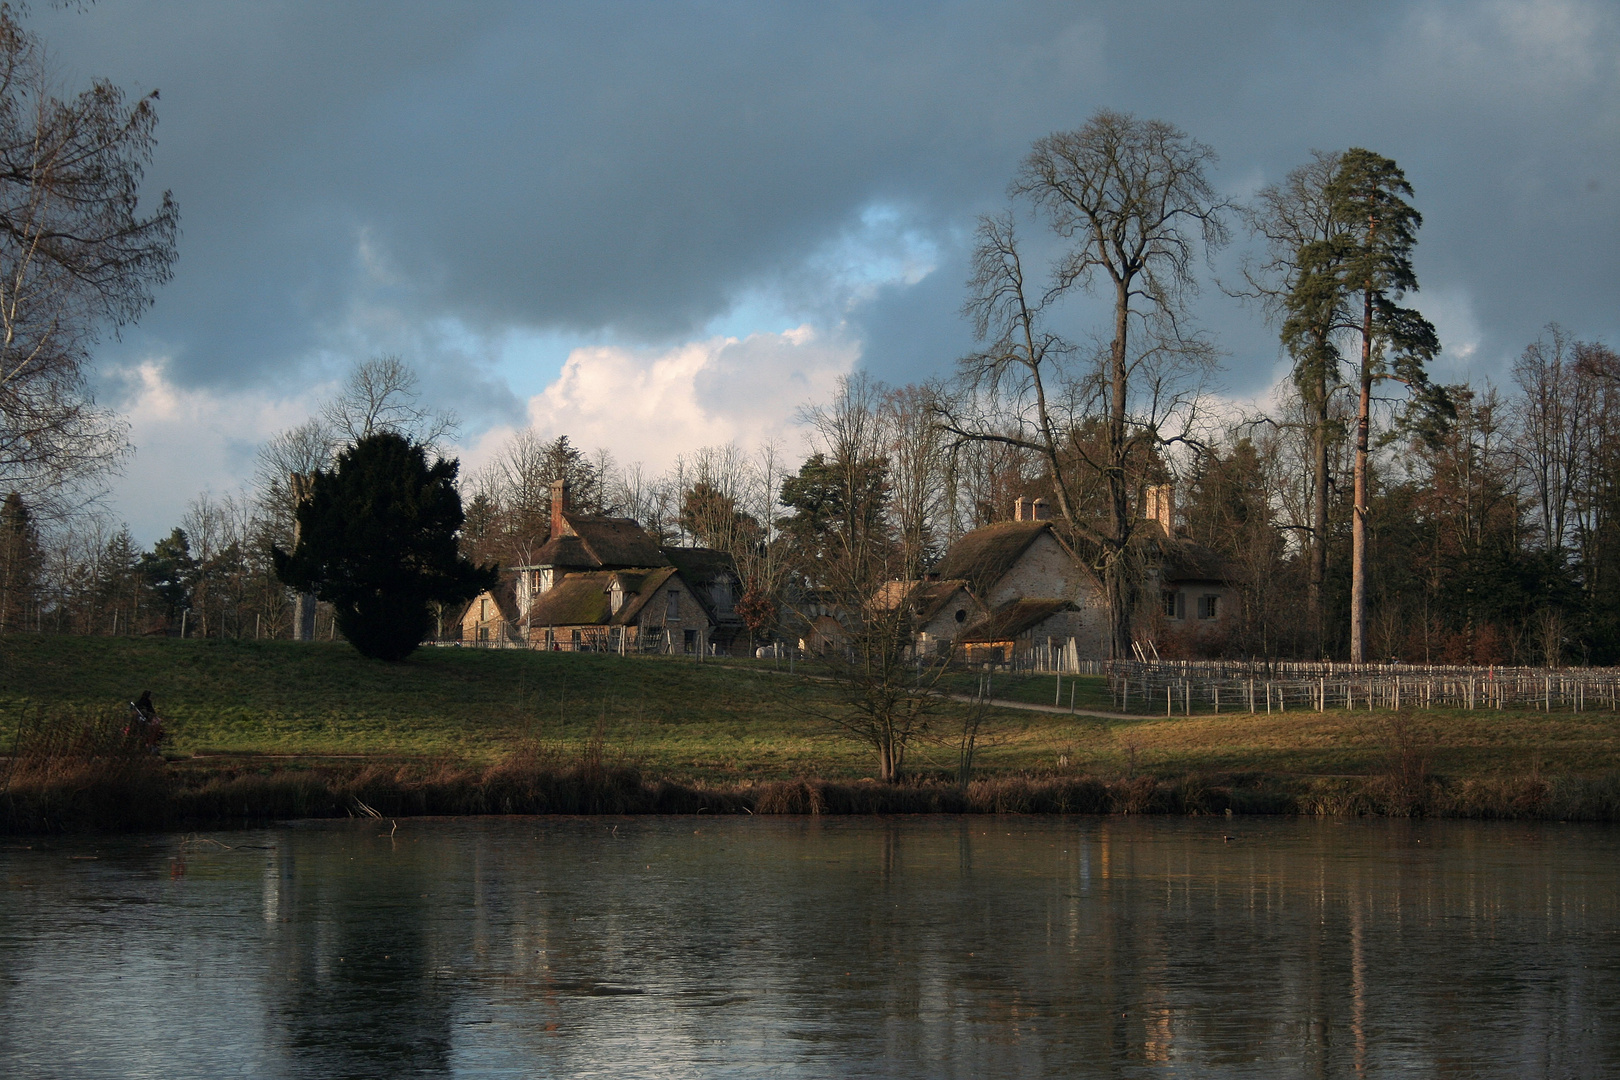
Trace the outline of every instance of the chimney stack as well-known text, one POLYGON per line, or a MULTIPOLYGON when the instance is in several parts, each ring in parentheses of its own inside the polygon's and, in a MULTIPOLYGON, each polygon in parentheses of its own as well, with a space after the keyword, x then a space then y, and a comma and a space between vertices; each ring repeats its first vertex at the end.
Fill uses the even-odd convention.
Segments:
POLYGON ((1050 504, 1045 498, 1036 498, 1033 503, 1033 520, 1042 521, 1050 519, 1050 504))
POLYGON ((1016 500, 1014 509, 1015 513, 1014 520, 1020 522, 1034 519, 1034 512, 1030 501, 1026 496, 1021 496, 1016 500))
POLYGON ((1161 484, 1147 487, 1144 493, 1143 518, 1157 523, 1166 539, 1175 537, 1174 526, 1174 484, 1161 484))
POLYGON ((550 522, 550 538, 554 539, 562 535, 564 531, 564 520, 563 516, 567 508, 569 488, 566 480, 558 478, 551 483, 550 522))

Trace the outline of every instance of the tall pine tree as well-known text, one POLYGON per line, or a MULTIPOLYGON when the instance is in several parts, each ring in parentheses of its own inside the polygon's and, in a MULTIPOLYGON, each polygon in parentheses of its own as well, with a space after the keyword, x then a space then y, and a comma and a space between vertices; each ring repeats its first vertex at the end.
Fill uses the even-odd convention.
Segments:
MULTIPOLYGON (((1300 270, 1288 303, 1291 322, 1326 346, 1321 328, 1353 333, 1359 340, 1352 532, 1350 660, 1358 664, 1366 659, 1367 619, 1367 518, 1372 399, 1376 385, 1389 379, 1407 386, 1410 417, 1444 418, 1450 409, 1443 392, 1429 382, 1425 366, 1442 347, 1433 326, 1414 309, 1399 305, 1405 294, 1419 289, 1410 258, 1423 217, 1408 201, 1413 189, 1396 163, 1369 150, 1353 148, 1343 153, 1327 192, 1337 232, 1300 249, 1300 270)), ((1325 351, 1315 365, 1327 368, 1336 359, 1325 351)))

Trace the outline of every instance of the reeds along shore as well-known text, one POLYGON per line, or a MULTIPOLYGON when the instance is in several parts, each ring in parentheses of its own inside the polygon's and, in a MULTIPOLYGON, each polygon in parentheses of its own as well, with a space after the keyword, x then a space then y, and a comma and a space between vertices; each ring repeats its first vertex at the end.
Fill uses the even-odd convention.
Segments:
POLYGON ((224 826, 311 817, 509 814, 1224 814, 1376 815, 1604 821, 1620 820, 1620 774, 1591 779, 1534 776, 1453 783, 1430 777, 1415 787, 1395 775, 1308 781, 1296 789, 1263 779, 1224 784, 1192 775, 1178 778, 1004 777, 959 784, 923 779, 900 785, 806 779, 724 787, 704 787, 643 778, 635 769, 578 762, 561 766, 524 760, 516 759, 487 768, 362 766, 349 771, 307 769, 203 776, 177 774, 157 758, 61 762, 49 769, 17 767, 0 795, 0 830, 11 834, 146 830, 202 825, 224 826))

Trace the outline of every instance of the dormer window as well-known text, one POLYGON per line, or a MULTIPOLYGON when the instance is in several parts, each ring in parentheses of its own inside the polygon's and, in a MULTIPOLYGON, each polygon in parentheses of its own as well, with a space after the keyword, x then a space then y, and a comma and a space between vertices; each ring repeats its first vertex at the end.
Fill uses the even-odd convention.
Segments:
POLYGON ((536 591, 543 594, 552 588, 554 579, 554 571, 550 568, 544 568, 536 571, 536 591))
POLYGON ((624 604, 624 589, 623 584, 616 576, 610 585, 609 592, 610 613, 617 614, 622 608, 624 604))

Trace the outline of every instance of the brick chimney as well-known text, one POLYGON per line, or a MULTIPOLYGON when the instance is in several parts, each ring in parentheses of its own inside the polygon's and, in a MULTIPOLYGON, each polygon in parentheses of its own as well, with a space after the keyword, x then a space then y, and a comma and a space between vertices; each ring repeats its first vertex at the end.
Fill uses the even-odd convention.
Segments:
POLYGON ((1034 520, 1034 511, 1030 500, 1026 496, 1021 496, 1015 501, 1014 512, 1014 521, 1021 521, 1034 520))
POLYGON ((1036 498, 1032 504, 1033 514, 1033 519, 1039 521, 1049 520, 1051 515, 1049 501, 1043 498, 1036 498))
POLYGON ((551 488, 550 515, 550 538, 554 539, 562 535, 564 531, 564 520, 563 516, 567 508, 569 489, 567 482, 563 478, 552 481, 551 488))

